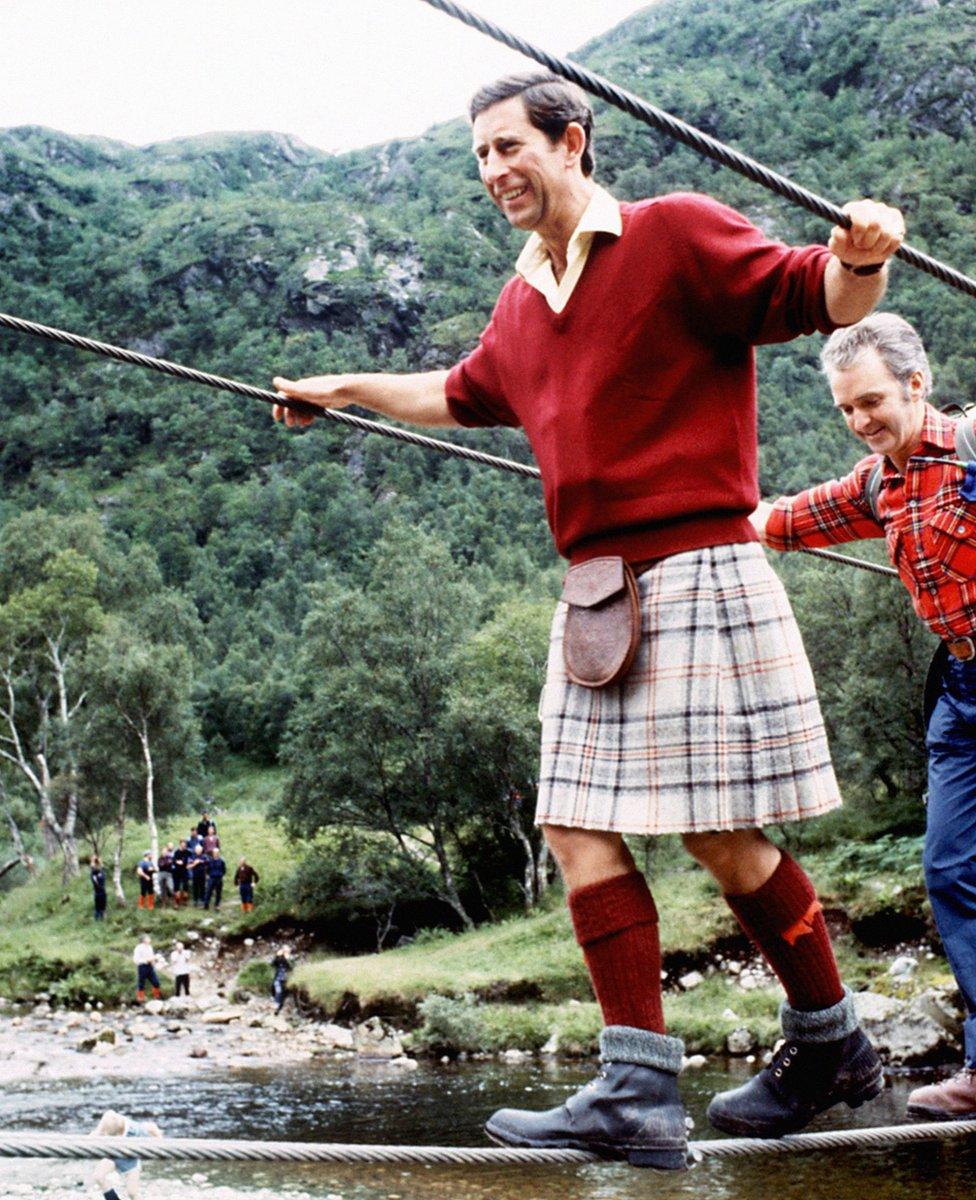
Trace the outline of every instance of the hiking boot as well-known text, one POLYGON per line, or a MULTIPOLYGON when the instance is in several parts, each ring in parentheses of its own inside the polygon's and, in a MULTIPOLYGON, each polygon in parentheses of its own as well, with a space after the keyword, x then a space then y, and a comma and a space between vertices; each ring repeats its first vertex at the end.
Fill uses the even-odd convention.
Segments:
POLYGON ((799 1012, 784 1004, 781 1015, 786 1038, 769 1065, 741 1087, 715 1096, 708 1108, 708 1119, 713 1126, 728 1133, 758 1137, 777 1137, 803 1129, 815 1116, 841 1102, 853 1109, 878 1096, 884 1087, 880 1059, 857 1023, 850 994, 846 991, 843 999, 832 1008, 811 1013, 799 1012))
POLYGON ((964 1067, 949 1079, 913 1090, 908 1097, 907 1112, 910 1116, 941 1120, 958 1120, 976 1117, 976 1067, 964 1067))
POLYGON ((596 1077, 561 1106, 542 1112, 503 1108, 486 1122, 487 1135, 503 1145, 536 1148, 565 1148, 589 1151, 610 1159, 625 1159, 633 1166, 673 1170, 687 1167, 686 1116, 677 1088, 677 1075, 681 1067, 683 1046, 680 1040, 644 1030, 618 1026, 605 1028, 601 1036, 601 1069, 596 1077))

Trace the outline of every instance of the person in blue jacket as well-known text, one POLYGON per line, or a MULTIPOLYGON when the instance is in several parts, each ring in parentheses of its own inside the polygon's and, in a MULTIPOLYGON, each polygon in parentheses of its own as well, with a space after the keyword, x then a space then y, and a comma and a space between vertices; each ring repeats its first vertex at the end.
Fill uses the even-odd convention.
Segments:
POLYGON ((226 873, 226 863, 221 857, 219 848, 214 847, 207 865, 207 878, 206 891, 204 899, 204 908, 209 910, 211 899, 214 899, 214 909, 219 911, 222 895, 223 878, 226 873))

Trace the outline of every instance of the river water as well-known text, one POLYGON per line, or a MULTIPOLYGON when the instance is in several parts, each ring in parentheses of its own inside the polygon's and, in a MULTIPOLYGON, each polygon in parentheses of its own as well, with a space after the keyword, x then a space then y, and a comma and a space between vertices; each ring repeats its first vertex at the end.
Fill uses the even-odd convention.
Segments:
MULTIPOLYGON (((157 1120, 167 1136, 460 1145, 485 1145, 481 1125, 486 1115, 501 1105, 547 1108, 591 1076, 588 1068, 533 1063, 518 1067, 493 1064, 422 1065, 414 1073, 353 1061, 286 1068, 238 1070, 141 1080, 90 1079, 6 1086, 0 1093, 0 1128, 88 1132, 106 1107, 157 1120)), ((295 1166, 254 1164, 148 1164, 144 1170, 144 1200, 197 1200, 451 1200, 633 1200, 651 1195, 671 1200, 707 1197, 711 1200, 910 1200, 976 1198, 976 1139, 882 1149, 706 1161, 687 1173, 661 1174, 610 1163, 579 1168, 362 1166, 295 1166)), ((0 1200, 41 1197, 57 1200, 85 1196, 86 1164, 0 1160, 0 1200)), ((915 1082, 897 1078, 879 1100, 853 1114, 843 1107, 821 1117, 812 1129, 902 1123, 906 1093, 915 1082)), ((735 1085, 753 1069, 741 1064, 732 1071, 688 1071, 682 1078, 682 1091, 696 1125, 692 1139, 712 1137, 703 1113, 713 1091, 735 1085)))

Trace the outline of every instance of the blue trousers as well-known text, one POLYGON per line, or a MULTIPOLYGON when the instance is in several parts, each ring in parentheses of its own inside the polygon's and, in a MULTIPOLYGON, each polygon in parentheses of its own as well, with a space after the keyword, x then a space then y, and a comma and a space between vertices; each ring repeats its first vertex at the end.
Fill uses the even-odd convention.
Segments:
POLYGON ((965 1065, 976 1068, 976 659, 963 662, 949 658, 943 673, 940 691, 928 725, 927 738, 929 791, 924 862, 926 882, 936 924, 968 1014, 964 1024, 965 1065))

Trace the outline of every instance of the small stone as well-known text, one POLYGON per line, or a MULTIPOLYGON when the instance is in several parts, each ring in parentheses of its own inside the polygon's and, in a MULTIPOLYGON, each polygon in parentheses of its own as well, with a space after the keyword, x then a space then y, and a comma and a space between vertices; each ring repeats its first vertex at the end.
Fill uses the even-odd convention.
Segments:
POLYGON ((741 974, 743 967, 743 963, 736 961, 729 961, 726 965, 726 969, 730 974, 737 975, 741 974))
POLYGON ((756 1057, 753 1053, 746 1056, 745 1061, 748 1064, 754 1064, 756 1061, 756 1057))
POLYGON ((207 1182, 208 1178, 204 1173, 196 1172, 190 1176, 191 1181, 197 1184, 203 1184, 207 1182))
POLYGON ((250 937, 245 938, 243 944, 247 947, 252 947, 255 943, 254 938, 250 937))
POLYGON ((446 1055, 440 1057, 440 1063, 443 1065, 449 1065, 451 1061, 450 1057, 446 1055))
POLYGON ((525 1061, 528 1057, 525 1051, 515 1048, 509 1048, 500 1054, 501 1061, 508 1063, 520 1063, 525 1061))
POLYGON ((540 1053, 547 1056, 552 1056, 557 1054, 559 1050, 559 1038, 558 1031, 554 1030, 547 1041, 541 1048, 540 1053))
POLYGON ((683 1069, 697 1070, 702 1068, 707 1065, 707 1058, 703 1055, 699 1054, 695 1054, 683 1060, 683 1069))
POLYGON ((722 1014, 723 1019, 735 1021, 739 1020, 738 1014, 732 1009, 727 1007, 722 1014))
POLYGON ((567 1003, 567 1007, 582 1007, 582 1002, 578 999, 572 998, 567 1003))
POLYGON ((916 959, 909 955, 903 955, 896 958, 892 963, 888 971, 889 976, 896 981, 903 982, 911 978, 918 969, 918 963, 916 959))
POLYGON ((748 1054, 755 1048, 756 1040, 752 1031, 746 1027, 739 1027, 729 1033, 726 1039, 726 1047, 729 1054, 737 1056, 743 1056, 748 1054))
POLYGON ((188 941, 195 942, 199 940, 201 935, 197 930, 188 930, 185 935, 185 940, 188 941))
POLYGON ((160 999, 154 999, 148 1001, 144 1006, 144 1011, 148 1014, 155 1016, 160 1015, 163 1010, 164 1002, 160 999))
POLYGON ((390 1066, 398 1068, 402 1070, 411 1071, 418 1069, 419 1064, 416 1059, 410 1058, 409 1056, 403 1055, 390 1061, 390 1066))
POLYGON ((91 1013, 93 1010, 92 1002, 86 1001, 83 1008, 86 1013, 91 1013))
POLYGON ((691 990, 699 986, 704 980, 704 976, 698 971, 691 971, 679 978, 678 982, 680 987, 686 991, 691 990))
POLYGON ((206 1046, 198 1044, 195 1044, 189 1051, 189 1057, 196 1059, 200 1059, 208 1057, 208 1050, 206 1046))

